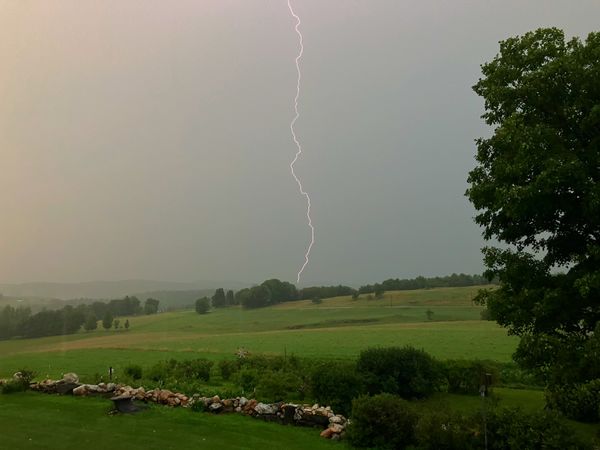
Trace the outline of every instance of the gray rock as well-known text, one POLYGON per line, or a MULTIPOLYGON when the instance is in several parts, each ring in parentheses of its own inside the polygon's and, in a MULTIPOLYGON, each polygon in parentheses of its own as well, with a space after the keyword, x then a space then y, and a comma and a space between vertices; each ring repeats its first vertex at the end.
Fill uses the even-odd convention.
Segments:
POLYGON ((276 406, 262 403, 258 403, 254 408, 254 409, 258 414, 263 415, 276 414, 277 412, 277 408, 276 406))
POLYGON ((334 415, 329 418, 329 422, 333 424, 341 424, 345 422, 344 418, 338 415, 334 415))
POLYGON ((84 396, 88 394, 87 385, 82 385, 73 389, 73 395, 78 396, 84 396))
POLYGON ((209 406, 209 410, 212 412, 219 412, 223 407, 224 406, 220 403, 211 403, 209 406))
POLYGON ((73 373, 67 373, 63 375, 63 381, 65 381, 67 383, 79 383, 79 378, 77 374, 73 373))

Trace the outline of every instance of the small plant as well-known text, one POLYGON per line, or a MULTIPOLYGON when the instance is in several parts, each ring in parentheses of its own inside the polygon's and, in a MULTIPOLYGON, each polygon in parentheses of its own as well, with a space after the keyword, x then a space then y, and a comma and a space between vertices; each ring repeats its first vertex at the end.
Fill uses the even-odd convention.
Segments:
POLYGON ((493 363, 475 360, 447 360, 440 363, 442 368, 442 372, 447 385, 447 389, 448 393, 479 395, 479 391, 483 378, 487 374, 491 374, 492 382, 495 385, 499 377, 497 368, 493 363))
POLYGON ((237 382, 240 387, 245 394, 253 393, 259 381, 260 377, 258 370, 253 368, 247 367, 243 367, 237 374, 237 382))
POLYGON ((30 370, 22 369, 16 373, 12 380, 0 385, 0 393, 5 394, 9 394, 17 392, 22 392, 28 389, 31 382, 35 375, 35 372, 30 370))
POLYGON ((221 360, 218 364, 219 369, 222 379, 227 381, 231 379, 231 377, 238 369, 238 365, 236 361, 228 360, 221 360))
POLYGON ((138 365, 129 365, 124 368, 124 373, 128 376, 132 378, 134 380, 138 380, 142 378, 142 369, 143 368, 138 365))
POLYGON ((433 319, 434 313, 432 310, 428 309, 426 312, 427 320, 431 321, 433 319))
POLYGON ((319 297, 315 297, 311 300, 313 304, 321 304, 323 302, 321 298, 319 297))
POLYGON ((420 450, 436 450, 440 449, 449 450, 473 450, 481 448, 479 434, 480 436, 478 418, 468 418, 460 416, 454 413, 439 411, 430 411, 421 415, 415 428, 416 439, 420 450))
POLYGON ((256 395, 261 399, 268 402, 276 402, 283 401, 290 398, 290 396, 299 391, 299 387, 302 383, 301 379, 296 375, 290 372, 278 371, 267 371, 261 375, 257 385, 256 386, 256 395))

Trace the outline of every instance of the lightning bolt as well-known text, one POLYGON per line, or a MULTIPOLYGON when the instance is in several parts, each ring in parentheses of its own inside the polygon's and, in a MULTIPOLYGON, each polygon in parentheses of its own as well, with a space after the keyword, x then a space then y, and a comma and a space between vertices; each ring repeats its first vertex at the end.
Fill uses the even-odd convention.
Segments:
POLYGON ((311 234, 311 239, 305 254, 305 259, 303 264, 297 274, 297 283, 299 283, 302 274, 309 261, 310 253, 315 241, 315 229, 312 222, 311 213, 311 200, 309 195, 304 189, 301 180, 296 174, 294 166, 302 153, 302 147, 295 132, 295 125, 300 116, 298 106, 298 102, 300 95, 300 88, 302 75, 300 68, 300 61, 303 55, 304 50, 302 33, 299 28, 301 24, 300 18, 294 11, 291 4, 291 0, 287 0, 288 7, 291 14, 296 21, 295 30, 298 36, 300 49, 295 61, 297 72, 297 77, 296 94, 294 100, 294 107, 295 115, 290 124, 290 129, 293 140, 297 148, 295 156, 289 166, 292 175, 299 187, 300 194, 306 198, 307 206, 306 214, 311 234))

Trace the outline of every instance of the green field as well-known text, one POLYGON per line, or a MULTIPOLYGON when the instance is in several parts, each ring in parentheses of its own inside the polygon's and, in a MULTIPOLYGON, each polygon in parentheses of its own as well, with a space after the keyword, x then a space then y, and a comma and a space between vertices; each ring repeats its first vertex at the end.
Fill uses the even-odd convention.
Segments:
POLYGON ((45 395, 31 392, 0 396, 0 430, 2 435, 0 448, 24 450, 29 449, 124 449, 195 449, 210 448, 245 449, 253 448, 268 449, 328 449, 345 447, 319 437, 319 433, 310 429, 267 423, 244 416, 232 415, 217 416, 206 413, 196 413, 182 409, 173 409, 152 405, 147 411, 134 415, 107 415, 112 403, 106 399, 64 397, 45 395))
POLYGON ((441 358, 474 358, 509 361, 517 343, 517 338, 507 336, 506 331, 494 323, 480 320, 481 307, 471 304, 478 287, 389 292, 381 300, 368 300, 362 296, 357 301, 347 297, 328 299, 317 305, 309 301, 292 302, 265 309, 246 310, 236 307, 217 310, 201 316, 192 311, 182 311, 130 318, 131 330, 82 332, 74 335, 23 340, 0 341, 0 377, 8 376, 25 366, 44 376, 59 377, 63 372, 74 371, 83 376, 106 372, 109 365, 119 371, 124 365, 135 363, 145 366, 166 358, 188 358, 201 356, 216 359, 232 356, 241 346, 254 354, 294 354, 301 357, 346 359, 356 357, 362 349, 373 346, 413 345, 441 358), (426 310, 433 311, 432 320, 428 320, 426 310))
MULTIPOLYGON (((235 307, 213 311, 206 315, 199 315, 192 311, 179 311, 150 316, 130 317, 131 330, 82 332, 68 336, 21 340, 0 341, 0 377, 8 377, 21 368, 33 369, 41 377, 59 378, 65 372, 77 372, 84 381, 97 379, 97 374, 105 374, 111 365, 118 376, 126 365, 135 364, 147 367, 167 358, 184 359, 203 357, 213 359, 232 358, 236 350, 242 347, 254 354, 291 355, 308 358, 352 359, 367 347, 414 345, 441 359, 485 359, 508 362, 519 341, 493 322, 479 320, 481 307, 471 303, 478 287, 387 292, 382 300, 370 300, 363 296, 357 300, 346 297, 328 299, 317 305, 309 301, 292 302, 258 310, 245 310, 235 307), (429 320, 427 310, 434 312, 429 320)), ((317 431, 285 427, 236 416, 214 416, 177 409, 156 407, 136 416, 107 416, 110 403, 106 400, 55 397, 32 393, 0 396, 0 428, 12 431, 2 435, 7 448, 108 448, 121 448, 125 441, 127 448, 197 448, 200 443, 224 448, 317 448, 346 447, 320 439, 317 431)), ((528 390, 497 389, 497 398, 502 406, 520 406, 531 411, 543 409, 543 392, 528 390)), ((444 408, 468 412, 479 411, 480 403, 478 397, 438 394, 421 405, 425 408, 444 408)), ((597 427, 573 424, 575 430, 588 438, 596 432, 597 427)), ((220 384, 216 374, 216 384, 206 385, 207 391, 220 384)))

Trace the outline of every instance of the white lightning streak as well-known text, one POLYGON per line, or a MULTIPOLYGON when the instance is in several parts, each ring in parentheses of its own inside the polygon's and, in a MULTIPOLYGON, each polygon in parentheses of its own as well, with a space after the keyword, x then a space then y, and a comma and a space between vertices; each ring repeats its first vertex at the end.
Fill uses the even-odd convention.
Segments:
POLYGON ((301 180, 295 173, 294 166, 302 153, 302 147, 296 135, 294 127, 296 122, 300 116, 298 108, 298 102, 300 95, 300 85, 302 77, 300 67, 300 59, 302 58, 304 50, 303 43, 303 36, 299 29, 301 22, 299 16, 295 14, 291 4, 291 0, 288 0, 288 7, 291 14, 296 20, 295 30, 299 38, 300 50, 295 60, 297 72, 297 78, 296 95, 294 99, 294 106, 295 116, 290 124, 290 129, 294 143, 296 144, 297 150, 294 158, 290 164, 291 173, 298 185, 301 195, 305 197, 307 202, 307 210, 306 214, 311 232, 311 240, 309 245, 305 254, 305 260, 297 275, 297 282, 299 282, 302 274, 309 261, 310 253, 315 241, 315 229, 312 222, 311 213, 311 200, 309 195, 304 189, 301 180))

